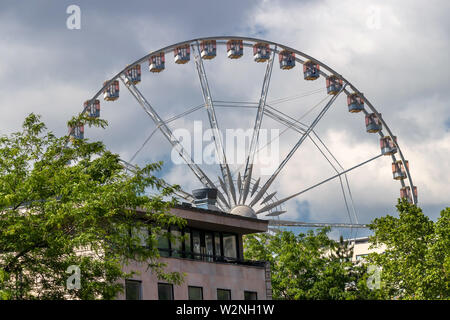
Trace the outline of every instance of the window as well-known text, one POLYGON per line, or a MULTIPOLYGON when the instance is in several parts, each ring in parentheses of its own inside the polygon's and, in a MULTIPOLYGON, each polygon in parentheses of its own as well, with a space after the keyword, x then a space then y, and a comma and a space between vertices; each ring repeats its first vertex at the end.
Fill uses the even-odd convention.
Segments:
POLYGON ((140 228, 133 227, 131 230, 131 235, 134 239, 135 237, 139 239, 139 244, 144 247, 148 246, 149 235, 147 227, 138 227, 140 228))
POLYGON ((225 289, 217 289, 217 300, 231 300, 231 290, 225 289))
POLYGON ((172 237, 171 242, 171 255, 174 257, 181 257, 182 255, 182 243, 180 239, 181 235, 181 231, 178 230, 178 228, 172 227, 171 226, 170 231, 172 237))
POLYGON ((223 236, 223 242, 224 256, 230 258, 237 258, 237 239, 236 235, 232 234, 228 234, 224 233, 223 236))
POLYGON ((248 291, 244 291, 244 300, 257 300, 257 292, 248 291))
POLYGON ((188 289, 188 299, 191 300, 203 300, 203 292, 202 287, 189 286, 188 289))
POLYGON ((213 247, 213 234, 211 233, 205 233, 205 238, 206 260, 209 261, 213 261, 213 254, 214 256, 213 247))
POLYGON ((141 281, 135 280, 125 280, 125 290, 126 300, 142 300, 142 288, 141 281))
POLYGON ((161 257, 172 257, 196 259, 210 262, 217 261, 234 261, 239 258, 238 241, 238 235, 230 233, 215 232, 204 230, 186 228, 182 229, 176 227, 172 227, 163 230, 157 238, 159 252, 161 257))
POLYGON ((214 233, 215 252, 215 256, 218 257, 219 257, 223 256, 222 252, 221 239, 220 233, 214 233))
POLYGON ((198 231, 193 231, 192 234, 192 239, 194 258, 197 259, 201 259, 201 241, 200 232, 198 231))
POLYGON ((191 234, 190 229, 185 229, 184 232, 184 239, 185 237, 184 246, 184 253, 185 253, 184 257, 187 258, 193 258, 192 254, 191 241, 191 234))
POLYGON ((162 283, 158 283, 158 299, 161 300, 174 300, 173 290, 173 286, 172 284, 162 283))
POLYGON ((160 256, 165 257, 171 256, 170 255, 170 244, 166 229, 162 229, 161 232, 161 233, 158 237, 158 247, 160 255, 160 256))
POLYGON ((359 255, 356 255, 356 259, 357 261, 364 260, 367 255, 368 257, 368 254, 363 254, 359 255))

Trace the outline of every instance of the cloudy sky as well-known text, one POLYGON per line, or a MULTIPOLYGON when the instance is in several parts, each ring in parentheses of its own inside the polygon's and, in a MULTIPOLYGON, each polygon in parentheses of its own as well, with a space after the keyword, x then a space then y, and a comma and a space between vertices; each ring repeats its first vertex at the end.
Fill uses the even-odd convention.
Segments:
MULTIPOLYGON (((174 43, 200 37, 234 35, 261 38, 293 47, 314 57, 336 70, 363 92, 382 115, 396 136, 409 163, 414 184, 418 186, 420 206, 434 220, 450 201, 450 101, 448 94, 450 67, 449 55, 450 5, 448 1, 429 1, 425 7, 422 1, 364 1, 358 0, 336 1, 132 1, 122 2, 100 1, 1 1, 0 22, 0 134, 6 134, 19 129, 24 117, 31 112, 41 114, 48 127, 57 134, 66 134, 66 120, 80 111, 83 102, 93 96, 101 87, 103 81, 113 76, 125 66, 150 52, 174 43), (70 30, 66 27, 67 7, 74 4, 81 8, 81 30, 70 30)), ((317 127, 316 131, 345 169, 379 154, 378 136, 366 133, 362 114, 348 114, 344 97, 339 98, 317 127)), ((203 102, 198 78, 192 61, 185 65, 177 65, 168 57, 167 70, 157 75, 147 72, 147 64, 143 64, 143 80, 139 87, 165 120, 203 102)), ((124 89, 118 102, 102 102, 102 116, 111 123, 106 131, 86 129, 86 138, 101 139, 114 151, 128 161, 155 127, 128 93, 124 89)), ((393 213, 400 184, 392 179, 390 157, 383 157, 348 174, 359 223, 367 223, 376 217, 393 213)), ((254 62, 247 47, 243 58, 235 61, 226 58, 225 50, 221 47, 215 60, 204 62, 214 100, 258 102, 265 66, 254 62)), ((304 82, 299 66, 289 71, 281 71, 275 63, 268 99, 279 110, 297 119, 326 96, 324 80, 304 82), (278 104, 276 99, 291 97, 288 101, 278 104)), ((288 202, 284 219, 317 222, 349 222, 339 182, 335 180, 288 202)), ((281 198, 302 190, 332 175, 334 171, 311 142, 305 142, 297 152, 272 186, 281 198)), ((174 165, 170 158, 170 148, 161 134, 156 134, 134 160, 139 164, 163 159, 167 164, 162 174, 170 183, 180 183, 187 191, 199 186, 185 165, 174 165)), ((254 109, 217 107, 221 129, 252 127, 254 119, 254 109)), ((279 144, 279 158, 283 158, 301 136, 293 130, 285 131, 279 144)), ((197 112, 170 124, 173 130, 181 128, 192 130, 194 121, 202 121, 207 126, 205 113, 197 112)), ((263 128, 284 130, 282 126, 269 119, 264 119, 263 128)), ((317 110, 305 116, 302 121, 311 123, 317 110)), ((214 177, 218 170, 204 165, 203 169, 214 177)))

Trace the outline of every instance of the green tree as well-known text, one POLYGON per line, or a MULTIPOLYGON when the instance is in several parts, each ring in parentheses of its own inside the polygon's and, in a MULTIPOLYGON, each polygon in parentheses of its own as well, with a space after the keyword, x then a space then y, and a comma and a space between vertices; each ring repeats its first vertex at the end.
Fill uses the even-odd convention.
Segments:
POLYGON ((371 240, 372 245, 377 246, 383 243, 387 249, 381 254, 373 253, 368 256, 369 263, 373 263, 381 268, 381 289, 385 297, 397 299, 450 299, 450 208, 441 211, 440 217, 435 223, 431 220, 415 205, 410 204, 405 200, 399 200, 397 207, 399 218, 388 215, 374 220, 370 227, 375 232, 371 240))
MULTIPOLYGON (((159 263, 156 242, 158 232, 169 225, 183 226, 185 222, 169 213, 170 208, 175 202, 172 196, 173 189, 165 186, 164 182, 151 174, 160 168, 162 163, 150 164, 130 175, 122 166, 117 155, 109 152, 101 142, 89 142, 85 140, 75 140, 67 145, 68 136, 57 137, 45 127, 38 116, 31 114, 25 120, 21 131, 0 137, 0 299, 60 299, 69 298, 92 299, 113 299, 122 288, 118 280, 132 276, 133 272, 127 274, 123 272, 122 266, 132 260, 147 263, 150 269, 160 277, 175 283, 182 281, 182 275, 175 273, 165 273, 163 264, 159 263), (66 289, 67 268, 72 265, 78 265, 81 271, 81 289, 66 289), (141 238, 138 232, 132 232, 146 227, 150 231, 146 247, 141 245, 141 238), (149 188, 153 191, 153 195, 148 195, 149 188), (84 248, 86 254, 81 253, 84 248)), ((105 127, 107 122, 80 116, 71 120, 71 124, 82 121, 88 125, 105 127)))
POLYGON ((360 299, 373 297, 373 293, 367 289, 364 279, 365 265, 356 265, 351 262, 352 248, 344 241, 338 242, 331 240, 327 235, 328 227, 314 232, 310 230, 305 234, 301 233, 297 235, 288 231, 277 232, 273 234, 262 234, 245 236, 245 255, 247 259, 265 260, 270 262, 271 268, 273 298, 278 299, 360 299))

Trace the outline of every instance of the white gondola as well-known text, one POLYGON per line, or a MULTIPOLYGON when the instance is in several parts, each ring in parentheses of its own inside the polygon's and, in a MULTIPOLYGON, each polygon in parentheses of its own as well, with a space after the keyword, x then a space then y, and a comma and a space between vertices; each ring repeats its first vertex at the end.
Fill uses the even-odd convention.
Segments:
POLYGON ((216 55, 216 40, 205 40, 200 43, 201 58, 206 59, 213 59, 216 55))
POLYGON ((342 79, 340 79, 335 75, 331 75, 326 78, 326 83, 327 93, 330 95, 335 95, 342 89, 343 83, 342 79))
MULTIPOLYGON (((395 161, 397 162, 392 163, 392 169, 393 179, 398 180, 402 180, 406 178, 407 177, 406 172, 406 171, 401 160, 395 161)), ((409 170, 409 166, 408 161, 405 161, 407 167, 409 170)))
POLYGON ((284 70, 288 70, 293 68, 295 65, 295 53, 288 50, 283 50, 279 52, 279 58, 280 68, 284 70))
POLYGON ((347 96, 348 111, 352 113, 356 113, 361 111, 364 110, 364 102, 362 98, 356 93, 352 93, 347 96))
POLYGON ((375 113, 370 113, 372 114, 367 114, 365 117, 366 131, 370 133, 374 133, 378 132, 382 130, 382 125, 381 120, 377 117, 375 113))
POLYGON ((384 155, 392 155, 396 153, 397 151, 396 144, 395 146, 394 141, 396 142, 397 140, 395 136, 394 135, 393 139, 389 136, 385 136, 380 139, 380 143, 381 153, 384 155))
POLYGON ((165 68, 165 57, 164 52, 160 52, 159 54, 151 56, 149 60, 149 71, 154 73, 158 73, 164 70, 165 68))
POLYGON ((68 129, 71 141, 84 139, 84 125, 82 124, 80 124, 74 127, 69 126, 68 129))
POLYGON ((270 48, 269 44, 263 43, 257 43, 253 45, 253 51, 254 61, 259 62, 264 62, 270 59, 270 48))
MULTIPOLYGON (((400 189, 400 198, 405 199, 410 203, 413 203, 413 197, 412 199, 411 189, 409 186, 405 186, 400 189)), ((414 186, 413 187, 414 198, 416 199, 416 203, 418 199, 418 197, 417 188, 418 187, 414 186)))
POLYGON ((185 44, 187 45, 180 46, 174 49, 174 59, 175 63, 180 64, 184 64, 190 61, 190 48, 189 44, 185 44))
POLYGON ((303 63, 303 67, 304 79, 307 80, 316 80, 320 75, 320 66, 316 63, 310 60, 308 60, 303 63))
POLYGON ((128 69, 126 72, 125 82, 128 83, 129 81, 135 85, 139 83, 141 80, 141 68, 140 64, 138 64, 128 69))
POLYGON ((243 41, 241 40, 232 40, 234 39, 227 41, 227 54, 228 58, 233 59, 237 59, 243 56, 243 41))
POLYGON ((84 108, 88 108, 87 110, 90 118, 99 118, 100 116, 100 102, 97 98, 89 107, 89 100, 85 101, 84 104, 84 108))
MULTIPOLYGON (((115 80, 105 89, 104 94, 104 100, 109 101, 113 101, 118 99, 119 97, 119 81, 117 80, 115 80)), ((107 80, 104 84, 105 85, 107 84, 107 80)))

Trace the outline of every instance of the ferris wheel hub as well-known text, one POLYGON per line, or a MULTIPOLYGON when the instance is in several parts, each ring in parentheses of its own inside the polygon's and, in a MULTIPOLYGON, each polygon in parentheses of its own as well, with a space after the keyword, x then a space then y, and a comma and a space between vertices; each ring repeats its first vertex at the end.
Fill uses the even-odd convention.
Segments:
POLYGON ((233 214, 239 215, 239 216, 255 218, 257 217, 255 211, 250 207, 246 205, 238 205, 234 207, 233 207, 230 213, 233 214))

